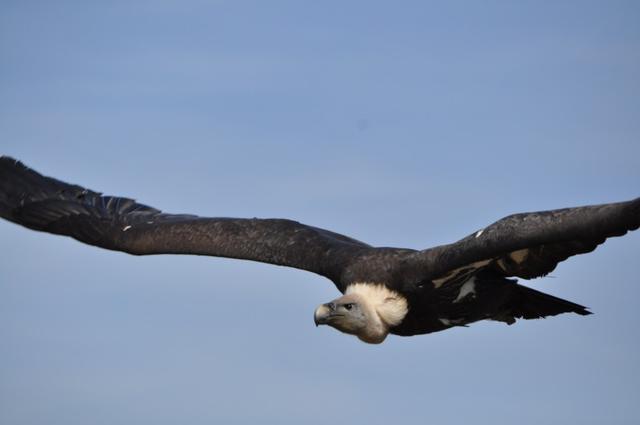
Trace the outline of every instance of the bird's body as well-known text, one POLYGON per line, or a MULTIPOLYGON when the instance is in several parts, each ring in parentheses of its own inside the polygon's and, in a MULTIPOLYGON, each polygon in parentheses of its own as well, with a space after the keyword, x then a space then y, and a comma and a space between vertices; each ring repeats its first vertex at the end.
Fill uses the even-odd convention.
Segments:
POLYGON ((105 196, 84 188, 41 175, 9 157, 0 157, 0 216, 31 229, 70 236, 84 243, 137 255, 160 254, 195 254, 244 259, 298 268, 319 274, 330 279, 344 295, 317 308, 314 317, 317 324, 327 324, 370 343, 381 343, 389 333, 406 336, 434 332, 486 319, 513 323, 517 318, 532 319, 569 312, 585 315, 590 314, 583 306, 542 293, 518 284, 515 278, 529 279, 546 275, 560 262, 573 255, 590 252, 609 237, 622 235, 640 226, 640 198, 631 201, 508 216, 454 243, 424 250, 372 246, 340 234, 284 219, 205 218, 191 215, 167 214, 128 198, 105 196))

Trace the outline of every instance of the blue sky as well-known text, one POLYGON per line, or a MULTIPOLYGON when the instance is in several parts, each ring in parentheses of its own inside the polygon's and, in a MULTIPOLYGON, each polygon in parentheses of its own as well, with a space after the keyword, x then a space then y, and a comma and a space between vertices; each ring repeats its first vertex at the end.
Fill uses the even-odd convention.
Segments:
MULTIPOLYGON (((510 213, 631 199, 640 195, 640 8, 635 1, 476 2, 148 1, 4 1, 0 7, 0 135, 1 153, 15 156, 43 173, 107 193, 133 197, 163 210, 213 216, 286 217, 341 232, 376 245, 422 248, 454 241, 510 213)), ((590 307, 596 313, 588 318, 568 315, 510 326, 492 322, 414 338, 390 337, 382 346, 370 346, 332 330, 313 327, 313 308, 338 294, 329 280, 297 270, 226 259, 162 256, 138 258, 85 246, 69 239, 38 233, 0 222, 0 422, 15 424, 170 424, 181 423, 376 424, 398 419, 400 423, 477 424, 636 424, 640 418, 639 319, 637 315, 640 232, 612 240, 592 254, 571 258, 548 277, 527 284, 590 307)))

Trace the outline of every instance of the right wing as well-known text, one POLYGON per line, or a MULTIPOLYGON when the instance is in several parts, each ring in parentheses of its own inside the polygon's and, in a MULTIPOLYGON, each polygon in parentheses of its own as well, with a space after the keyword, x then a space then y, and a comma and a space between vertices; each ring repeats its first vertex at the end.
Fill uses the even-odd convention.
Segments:
POLYGON ((191 254, 244 259, 307 270, 328 277, 343 291, 339 283, 342 272, 356 255, 372 249, 367 244, 333 232, 285 219, 206 218, 193 215, 169 214, 127 198, 108 196, 42 175, 9 157, 0 157, 0 217, 31 229, 72 237, 84 243, 108 249, 137 255, 160 254, 191 254))

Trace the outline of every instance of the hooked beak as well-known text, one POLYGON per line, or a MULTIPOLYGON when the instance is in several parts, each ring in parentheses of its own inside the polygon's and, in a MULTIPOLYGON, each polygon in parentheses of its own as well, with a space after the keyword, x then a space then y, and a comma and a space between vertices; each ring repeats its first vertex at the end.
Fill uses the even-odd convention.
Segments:
POLYGON ((332 314, 335 310, 335 303, 327 303, 321 305, 315 310, 314 315, 314 321, 316 326, 327 324, 332 314))

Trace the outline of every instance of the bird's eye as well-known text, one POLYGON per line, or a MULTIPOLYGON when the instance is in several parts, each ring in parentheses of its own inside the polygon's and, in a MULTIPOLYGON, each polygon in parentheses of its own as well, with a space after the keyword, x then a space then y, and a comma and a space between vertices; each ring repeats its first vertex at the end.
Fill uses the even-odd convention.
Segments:
POLYGON ((354 304, 352 303, 346 303, 348 304, 344 304, 344 308, 347 310, 351 310, 352 309, 354 304))

